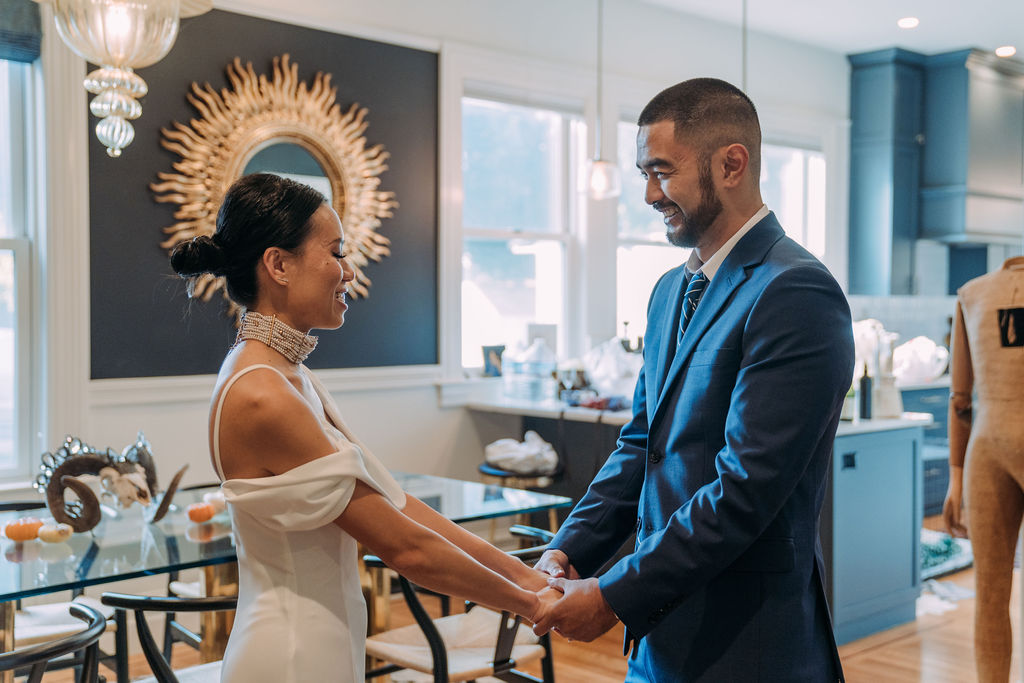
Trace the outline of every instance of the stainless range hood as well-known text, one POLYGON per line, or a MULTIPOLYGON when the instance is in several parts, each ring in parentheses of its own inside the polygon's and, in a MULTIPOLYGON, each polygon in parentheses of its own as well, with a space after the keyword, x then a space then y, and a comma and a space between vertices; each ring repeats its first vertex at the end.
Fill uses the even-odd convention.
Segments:
POLYGON ((954 243, 995 243, 1020 244, 1024 236, 1024 63, 976 50, 962 50, 926 58, 925 70, 919 237, 954 243))

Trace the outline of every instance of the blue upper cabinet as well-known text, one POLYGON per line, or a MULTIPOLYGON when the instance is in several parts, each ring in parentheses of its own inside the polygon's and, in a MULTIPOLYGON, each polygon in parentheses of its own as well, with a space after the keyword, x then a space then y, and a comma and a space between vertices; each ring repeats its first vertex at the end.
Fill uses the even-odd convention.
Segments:
POLYGON ((971 49, 929 56, 894 48, 851 56, 851 157, 849 225, 850 293, 868 295, 915 294, 915 242, 919 238, 949 243, 949 289, 986 271, 986 245, 993 243, 1020 244, 1024 236, 1024 64, 971 49))
POLYGON ((890 49, 851 56, 851 100, 850 267, 850 293, 869 295, 912 294, 913 256, 918 227, 918 195, 923 134, 924 56, 900 49, 890 49))
POLYGON ((962 50, 928 57, 925 73, 924 125, 926 142, 922 159, 920 236, 954 243, 1019 243, 1024 235, 1024 68, 1016 61, 1006 60, 975 50, 962 50))

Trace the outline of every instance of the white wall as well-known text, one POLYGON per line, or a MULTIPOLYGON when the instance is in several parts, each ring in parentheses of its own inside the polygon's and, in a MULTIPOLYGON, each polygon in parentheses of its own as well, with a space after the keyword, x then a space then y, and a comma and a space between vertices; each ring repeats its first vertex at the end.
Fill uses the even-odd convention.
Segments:
MULTIPOLYGON (((48 166, 45 182, 45 215, 39 237, 48 250, 40 274, 47 304, 43 354, 50 371, 45 377, 36 453, 55 446, 70 432, 97 446, 124 447, 141 428, 150 440, 165 476, 185 463, 191 464, 186 483, 210 480, 214 476, 208 463, 206 425, 212 377, 90 381, 88 357, 88 196, 85 184, 87 144, 96 144, 83 116, 85 95, 80 86, 85 64, 63 47, 47 21, 43 61, 47 106, 44 120, 48 166)), ((219 1, 218 7, 442 52, 441 89, 462 87, 452 81, 454 74, 473 72, 472 55, 489 53, 488 63, 508 63, 510 70, 569 73, 583 94, 583 113, 593 123, 596 50, 596 3, 591 0, 373 0, 290 0, 286 13, 277 0, 219 1)), ((460 408, 440 408, 437 381, 460 379, 450 338, 443 339, 445 366, 399 370, 330 373, 328 384, 351 428, 393 468, 473 479, 485 443, 508 434, 512 420, 473 416, 460 408)), ((608 120, 638 108, 659 89, 695 75, 717 76, 740 84, 739 29, 626 0, 610 0, 606 1, 605 48, 606 94, 601 108, 608 120)), ((832 214, 845 241, 845 136, 848 107, 848 68, 843 55, 755 34, 751 36, 748 93, 766 116, 766 134, 797 138, 809 132, 831 150, 839 180, 832 214)), ((457 149, 458 111, 442 101, 442 279, 458 277, 457 149)), ((596 320, 614 294, 613 279, 583 264, 588 287, 607 288, 611 297, 592 297, 588 314, 596 320)), ((457 298, 442 285, 442 326, 457 323, 457 298)), ((591 207, 595 224, 614 225, 612 204, 591 207)), ((614 309, 609 330, 606 320, 587 332, 590 336, 613 335, 614 309)), ((604 151, 614 153, 613 126, 605 125, 604 151)), ((508 76, 499 65, 492 77, 502 84, 508 76)))
MULTIPOLYGON (((483 445, 508 434, 501 433, 501 426, 485 419, 475 419, 463 408, 439 409, 436 389, 431 383, 419 386, 351 391, 333 391, 345 421, 376 454, 385 459, 390 468, 412 472, 422 472, 476 480, 475 465, 482 457, 483 445)), ((95 446, 112 445, 119 449, 133 441, 137 429, 142 428, 153 446, 163 481, 167 481, 173 471, 187 463, 190 467, 184 481, 194 483, 216 480, 207 449, 207 409, 213 381, 211 377, 196 383, 186 391, 167 391, 161 385, 174 385, 174 380, 115 381, 106 386, 92 382, 88 432, 80 435, 95 446)), ((336 390, 338 382, 329 382, 336 390)))
MULTIPOLYGON (((432 0, 428 3, 415 0, 333 0, 292 0, 285 12, 277 0, 230 0, 216 3, 219 8, 277 18, 313 26, 405 40, 461 44, 548 62, 554 65, 586 67, 596 79, 596 0, 432 0)), ((693 76, 715 76, 739 84, 741 76, 739 28, 673 12, 634 0, 607 0, 605 4, 604 67, 607 74, 648 81, 661 88, 693 76)), ((782 106, 846 119, 849 87, 847 63, 843 55, 765 35, 751 34, 749 41, 748 91, 757 106, 782 106)))

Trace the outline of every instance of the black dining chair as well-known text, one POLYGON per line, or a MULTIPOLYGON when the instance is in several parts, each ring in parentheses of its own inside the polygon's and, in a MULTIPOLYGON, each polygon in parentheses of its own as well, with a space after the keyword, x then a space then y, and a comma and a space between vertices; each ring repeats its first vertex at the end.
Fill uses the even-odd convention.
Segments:
MULTIPOLYGON (((128 642, 125 622, 119 619, 114 609, 104 607, 99 601, 84 595, 81 588, 72 592, 71 601, 65 601, 23 606, 21 600, 16 601, 14 633, 14 648, 22 648, 51 641, 78 632, 81 628, 76 619, 70 616, 69 608, 73 605, 84 605, 102 614, 107 621, 107 629, 114 634, 114 651, 109 653, 98 650, 99 663, 115 672, 117 683, 128 683, 128 642)), ((43 501, 8 501, 0 503, 0 512, 33 512, 47 509, 43 501)), ((80 657, 51 663, 50 670, 79 666, 80 657)))
MULTIPOLYGON (((370 636, 366 647, 366 655, 383 664, 365 673, 365 679, 370 680, 406 669, 432 675, 435 683, 452 683, 490 677, 511 682, 536 683, 555 683, 550 635, 535 637, 529 627, 521 622, 521 618, 508 612, 499 613, 482 607, 469 605, 465 613, 431 619, 419 600, 418 592, 411 582, 399 574, 400 588, 406 603, 416 623, 370 636), (538 660, 541 662, 542 679, 516 669, 521 665, 538 660)), ((513 535, 545 544, 509 552, 525 561, 538 559, 554 535, 546 530, 514 524, 510 529, 513 535)), ((367 555, 362 559, 368 568, 382 570, 387 567, 378 557, 367 555)))
POLYGON ((98 672, 98 640, 106 628, 107 620, 99 611, 86 605, 72 603, 69 607, 69 614, 85 623, 85 627, 75 633, 47 642, 16 649, 10 652, 0 654, 0 671, 28 672, 26 683, 39 683, 51 662, 72 655, 82 654, 76 658, 79 668, 78 683, 96 683, 100 680, 98 672))
POLYGON ((237 596, 220 596, 196 598, 153 597, 106 592, 101 597, 102 603, 123 613, 129 610, 133 612, 140 644, 154 677, 133 683, 179 683, 182 679, 194 683, 202 681, 219 682, 222 662, 218 661, 190 667, 175 672, 154 638, 145 617, 146 612, 173 613, 224 611, 236 609, 237 596))

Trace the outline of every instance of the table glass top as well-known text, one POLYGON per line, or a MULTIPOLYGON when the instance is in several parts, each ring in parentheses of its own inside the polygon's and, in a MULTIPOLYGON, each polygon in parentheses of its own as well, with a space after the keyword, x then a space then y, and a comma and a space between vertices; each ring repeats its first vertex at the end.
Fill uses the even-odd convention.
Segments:
MULTIPOLYGON (((189 504, 201 501, 204 494, 216 488, 177 491, 170 511, 159 523, 146 523, 156 509, 156 502, 147 509, 135 504, 126 510, 105 504, 103 519, 91 533, 77 533, 64 543, 50 544, 36 540, 17 544, 4 537, 0 542, 4 558, 0 563, 0 601, 8 600, 166 572, 229 562, 236 559, 229 515, 223 512, 204 524, 193 524, 185 514, 189 504)), ((405 490, 455 522, 464 522, 571 506, 570 498, 426 475, 396 472, 395 476, 405 490)), ((0 513, 0 527, 14 519, 25 516, 48 517, 48 510, 0 513)))

